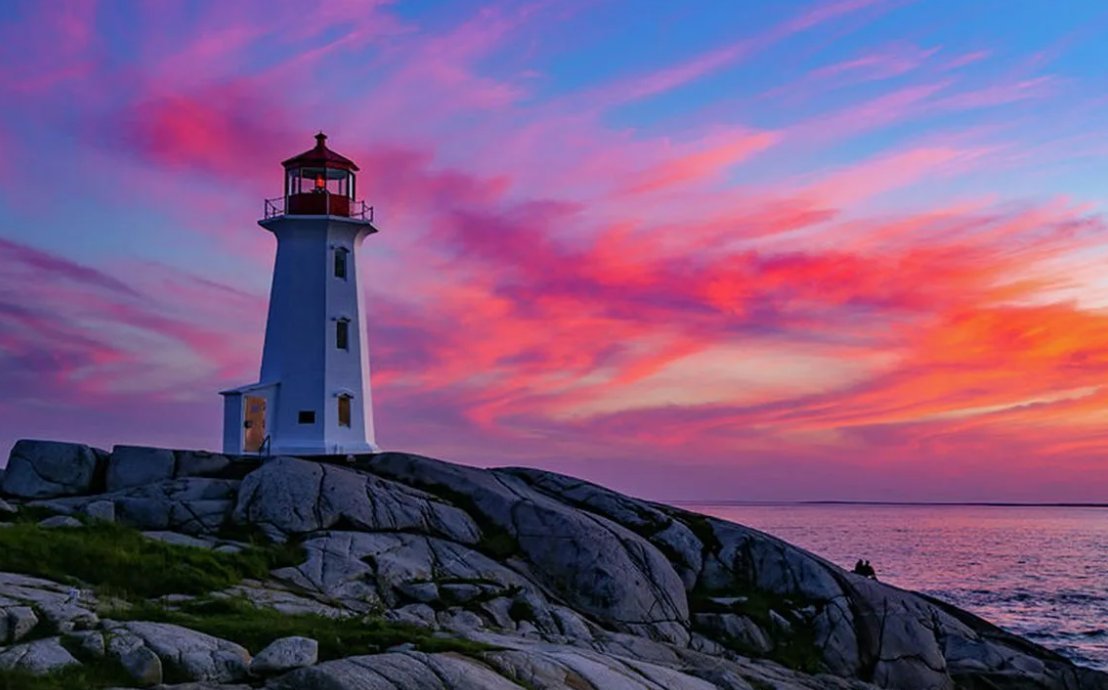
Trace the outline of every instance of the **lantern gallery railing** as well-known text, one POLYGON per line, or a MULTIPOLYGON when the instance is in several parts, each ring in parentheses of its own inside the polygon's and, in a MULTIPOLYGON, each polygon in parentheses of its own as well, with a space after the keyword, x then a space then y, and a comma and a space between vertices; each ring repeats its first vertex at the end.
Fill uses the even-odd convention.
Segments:
POLYGON ((353 200, 343 195, 333 194, 325 191, 318 193, 304 193, 264 200, 264 218, 268 219, 286 215, 332 215, 352 218, 365 221, 374 222, 374 207, 366 204, 365 200, 353 200))

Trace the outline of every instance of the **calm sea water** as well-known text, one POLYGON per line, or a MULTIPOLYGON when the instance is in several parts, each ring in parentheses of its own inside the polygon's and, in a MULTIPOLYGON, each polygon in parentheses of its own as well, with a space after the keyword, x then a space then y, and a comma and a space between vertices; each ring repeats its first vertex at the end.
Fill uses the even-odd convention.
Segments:
POLYGON ((1108 670, 1108 508, 787 504, 767 505, 721 505, 685 504, 686 508, 763 530, 850 569, 858 558, 869 558, 882 581, 939 597, 1087 666, 1108 670))

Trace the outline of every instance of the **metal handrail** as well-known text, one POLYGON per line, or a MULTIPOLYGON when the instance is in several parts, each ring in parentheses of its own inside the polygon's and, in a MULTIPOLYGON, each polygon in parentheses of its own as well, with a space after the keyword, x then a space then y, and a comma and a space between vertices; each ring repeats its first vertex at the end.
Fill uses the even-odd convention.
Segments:
POLYGON ((268 219, 279 216, 285 215, 286 203, 285 197, 279 197, 271 199, 264 199, 264 219, 268 219))
POLYGON ((373 222, 374 218, 374 207, 366 204, 365 200, 351 200, 350 213, 350 217, 373 222))
MULTIPOLYGON (((269 199, 264 199, 264 220, 282 216, 287 215, 287 198, 283 196, 269 199)), ((358 200, 350 199, 350 206, 349 217, 365 221, 374 222, 374 207, 368 204, 363 200, 358 200)), ((326 208, 330 208, 329 200, 326 208)), ((329 197, 331 192, 325 192, 329 197)))

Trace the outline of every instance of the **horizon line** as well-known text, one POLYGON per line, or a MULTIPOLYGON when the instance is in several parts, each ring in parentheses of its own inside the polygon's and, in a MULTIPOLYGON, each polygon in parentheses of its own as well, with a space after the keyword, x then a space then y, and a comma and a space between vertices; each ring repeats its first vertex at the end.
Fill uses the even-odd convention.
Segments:
POLYGON ((863 505, 886 506, 928 506, 932 507, 951 506, 1012 507, 1073 507, 1108 508, 1108 502, 1029 502, 1007 501, 893 501, 859 500, 718 500, 693 499, 691 500, 668 500, 664 502, 680 505, 707 505, 742 506, 775 505, 863 505))

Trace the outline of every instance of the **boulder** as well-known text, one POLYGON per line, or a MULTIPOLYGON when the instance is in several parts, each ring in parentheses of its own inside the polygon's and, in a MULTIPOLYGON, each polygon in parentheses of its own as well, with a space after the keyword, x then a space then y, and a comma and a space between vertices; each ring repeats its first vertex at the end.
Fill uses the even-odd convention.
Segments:
POLYGON ((106 644, 102 633, 95 630, 85 630, 73 632, 66 636, 68 640, 75 644, 81 650, 83 654, 93 657, 103 657, 106 653, 106 644))
POLYGON ((235 522, 261 526, 272 537, 283 540, 288 536, 332 528, 418 532, 471 544, 478 541, 480 533, 473 521, 465 512, 430 495, 393 482, 342 467, 280 456, 266 463, 243 480, 234 514, 235 522))
POLYGON ((26 606, 13 606, 5 609, 7 625, 8 639, 12 642, 17 642, 27 636, 39 623, 39 619, 33 608, 26 606))
POLYGON ((163 481, 174 477, 176 461, 173 451, 165 449, 136 446, 122 446, 116 445, 113 450, 107 464, 106 491, 112 492, 124 489, 163 481))
MULTIPOLYGON (((13 515, 18 513, 18 509, 14 506, 0 498, 0 517, 7 515, 13 515)), ((0 480, 0 484, 2 484, 2 480, 0 480)))
POLYGON ((79 661, 70 654, 60 643, 60 637, 51 637, 13 646, 0 652, 0 670, 22 670, 38 675, 43 675, 68 666, 79 665, 79 661))
POLYGON ((163 665, 159 656, 146 646, 138 645, 116 657, 120 664, 136 684, 140 687, 150 687, 160 684, 163 679, 163 665))
POLYGON ((109 652, 121 660, 141 647, 146 647, 160 659, 162 666, 171 665, 188 678, 196 681, 233 682, 246 677, 251 659, 247 650, 237 644, 172 624, 145 622, 115 623, 107 627, 110 636, 109 652))
POLYGON ((283 673, 298 668, 314 665, 318 660, 318 641, 304 637, 288 637, 276 640, 266 647, 255 656, 250 667, 251 673, 258 675, 273 675, 283 673))
POLYGON ((20 440, 13 446, 0 490, 5 494, 25 498, 45 498, 86 494, 94 490, 94 484, 98 476, 98 471, 103 465, 104 452, 81 444, 32 440, 20 440))

